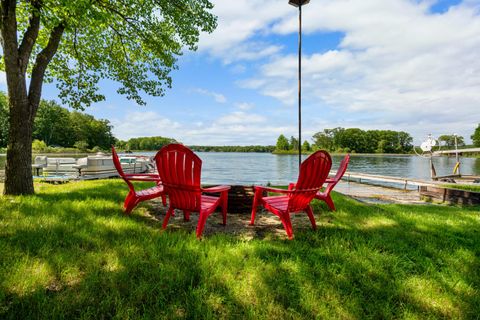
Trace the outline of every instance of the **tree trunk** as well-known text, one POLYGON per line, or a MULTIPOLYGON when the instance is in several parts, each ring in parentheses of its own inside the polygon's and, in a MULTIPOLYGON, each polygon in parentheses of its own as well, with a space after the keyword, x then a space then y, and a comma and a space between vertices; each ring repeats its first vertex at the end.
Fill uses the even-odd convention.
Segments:
MULTIPOLYGON (((30 37, 25 38, 19 51, 17 37, 16 6, 16 0, 3 0, 1 3, 1 38, 3 50, 9 102, 9 141, 7 145, 7 158, 5 172, 5 183, 4 194, 15 195, 34 193, 33 183, 33 179, 31 171, 31 150, 33 118, 27 94, 26 77, 25 72, 32 46, 32 43, 27 41, 30 37)), ((32 28, 28 28, 30 34, 33 28, 37 26, 36 19, 32 28)))
POLYGON ((5 183, 4 194, 14 195, 29 194, 34 194, 32 171, 31 167, 32 161, 32 140, 33 116, 30 108, 26 90, 26 83, 24 77, 19 76, 17 72, 14 76, 7 77, 11 84, 15 83, 15 85, 9 85, 9 107, 10 112, 9 121, 9 141, 7 145, 7 155, 5 173, 5 183))
POLYGON ((25 109, 28 108, 28 100, 17 99, 17 101, 11 101, 10 118, 9 142, 7 146, 7 155, 5 173, 5 186, 4 193, 9 195, 34 194, 32 171, 31 167, 32 161, 32 123, 28 117, 25 117, 25 109))
POLYGON ((36 10, 32 11, 28 26, 23 36, 20 46, 18 46, 17 33, 16 8, 17 0, 1 0, 0 5, 0 17, 1 35, 0 39, 2 43, 8 91, 10 116, 9 121, 9 141, 7 147, 7 157, 5 173, 5 183, 4 194, 12 195, 33 194, 34 190, 31 166, 32 162, 32 139, 33 123, 40 101, 43 81, 47 67, 56 52, 65 28, 62 22, 52 29, 47 45, 36 55, 31 74, 29 89, 27 95, 26 74, 31 54, 37 39, 40 26, 40 9, 43 1, 32 1, 32 5, 36 10))

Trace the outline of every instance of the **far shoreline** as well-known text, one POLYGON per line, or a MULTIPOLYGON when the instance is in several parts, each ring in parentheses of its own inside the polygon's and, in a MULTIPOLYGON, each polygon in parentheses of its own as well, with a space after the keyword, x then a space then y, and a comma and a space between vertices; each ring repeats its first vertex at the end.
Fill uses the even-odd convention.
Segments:
MULTIPOLYGON (((49 151, 45 152, 36 152, 32 152, 32 156, 41 155, 53 155, 62 157, 67 156, 83 157, 97 154, 98 152, 85 152, 79 151, 73 152, 53 152, 49 151)), ((298 156, 298 152, 283 152, 279 153, 275 152, 244 151, 218 151, 211 150, 207 151, 196 151, 194 152, 209 153, 248 153, 269 154, 281 156, 298 156)), ((417 156, 413 153, 349 153, 352 157, 359 156, 417 156)), ((131 154, 147 152, 155 152, 159 150, 118 150, 119 153, 126 153, 131 154)), ((478 156, 472 155, 462 155, 461 158, 478 158, 478 156)), ((334 155, 345 155, 348 153, 336 152, 329 152, 329 154, 334 155)), ((302 157, 303 155, 307 156, 313 152, 302 152, 302 157)), ((438 155, 434 157, 449 157, 449 155, 438 155)), ((0 157, 6 157, 6 153, 0 153, 0 157)), ((110 153, 109 151, 105 150, 99 152, 110 153)))

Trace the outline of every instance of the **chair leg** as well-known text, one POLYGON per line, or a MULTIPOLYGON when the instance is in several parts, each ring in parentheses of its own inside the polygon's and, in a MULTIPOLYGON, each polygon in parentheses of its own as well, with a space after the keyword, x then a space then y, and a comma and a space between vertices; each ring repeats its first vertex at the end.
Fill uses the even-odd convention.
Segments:
POLYGON ((286 232, 289 239, 290 240, 294 239, 293 238, 293 230, 289 212, 286 212, 280 216, 281 220, 286 232))
POLYGON ((252 225, 252 227, 255 223, 256 212, 258 205, 259 200, 261 196, 262 191, 258 189, 257 189, 254 195, 254 200, 252 206, 251 218, 250 225, 252 225))
POLYGON ((197 238, 201 238, 204 228, 208 215, 203 212, 200 212, 199 214, 199 218, 197 226, 196 233, 197 238))
POLYGON ((255 221, 256 215, 257 206, 254 200, 254 203, 252 207, 251 218, 250 224, 251 226, 255 225, 255 221))
POLYGON ((190 221, 190 212, 185 210, 183 211, 184 213, 184 221, 190 221))
POLYGON ((131 213, 131 212, 139 202, 137 197, 136 197, 135 193, 130 191, 126 197, 124 203, 124 211, 127 215, 131 213))
POLYGON ((163 194, 161 196, 163 206, 166 207, 167 205, 166 200, 166 196, 167 195, 163 194))
POLYGON ((324 199, 326 203, 330 209, 332 211, 336 211, 336 209, 333 201, 329 193, 325 198, 326 199, 324 199))
POLYGON ((312 227, 315 231, 317 227, 316 224, 316 223, 313 213, 313 211, 310 205, 304 210, 306 211, 312 225, 312 227))
POLYGON ((223 199, 222 200, 222 211, 223 221, 223 225, 226 225, 227 217, 228 199, 228 195, 229 194, 226 193, 222 194, 223 199))
POLYGON ((166 229, 169 219, 172 214, 174 210, 172 207, 170 207, 167 212, 162 225, 162 229, 166 229))

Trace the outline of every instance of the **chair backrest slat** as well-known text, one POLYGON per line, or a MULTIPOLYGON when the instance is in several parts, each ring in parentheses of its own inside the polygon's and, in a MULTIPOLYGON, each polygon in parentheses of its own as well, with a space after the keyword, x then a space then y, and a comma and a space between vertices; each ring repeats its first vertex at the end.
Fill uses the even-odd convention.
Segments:
POLYGON ((302 162, 298 179, 295 185, 295 191, 289 195, 289 201, 288 208, 290 212, 294 212, 304 210, 312 200, 325 181, 331 168, 332 161, 330 155, 325 150, 321 150, 314 153, 302 162), (303 193, 302 190, 306 190, 303 193))
POLYGON ((346 171, 349 163, 350 157, 350 156, 348 153, 342 160, 337 171, 335 176, 332 182, 327 185, 326 193, 327 191, 327 193, 331 191, 334 187, 341 179, 346 171))
POLYGON ((192 211, 199 211, 201 203, 201 189, 200 184, 202 160, 185 146, 178 144, 169 144, 161 149, 155 157, 159 174, 169 198, 170 205, 178 209, 192 211))
POLYGON ((113 145, 112 146, 112 157, 114 165, 117 171, 122 178, 127 184, 130 190, 134 190, 134 187, 132 183, 127 179, 126 180, 125 174, 122 167, 117 153, 113 145))

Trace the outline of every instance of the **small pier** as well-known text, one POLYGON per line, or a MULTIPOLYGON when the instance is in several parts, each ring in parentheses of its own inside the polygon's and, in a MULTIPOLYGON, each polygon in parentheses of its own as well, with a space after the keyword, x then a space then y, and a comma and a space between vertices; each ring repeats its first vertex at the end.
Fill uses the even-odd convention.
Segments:
POLYGON ((347 171, 344 175, 342 179, 348 181, 352 181, 362 183, 362 179, 365 182, 370 181, 381 182, 400 185, 405 189, 407 189, 407 186, 414 186, 418 187, 423 186, 433 186, 438 185, 438 182, 424 180, 411 178, 402 177, 398 177, 379 175, 367 174, 363 173, 359 173, 347 171))
POLYGON ((460 155, 464 153, 480 153, 480 148, 469 148, 465 149, 449 150, 441 150, 435 151, 434 150, 433 155, 454 155, 458 153, 460 155))

